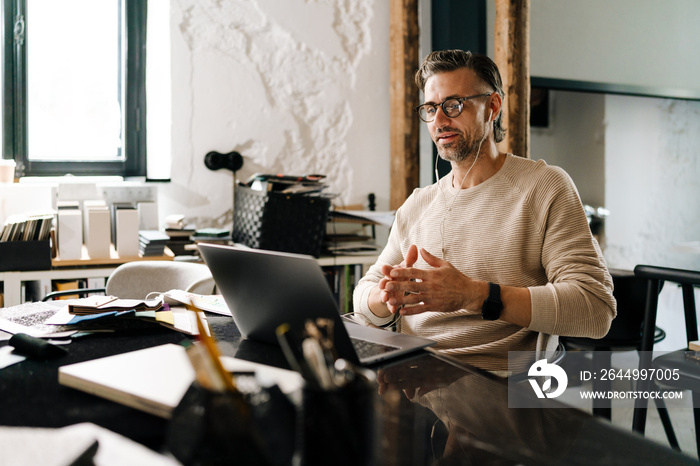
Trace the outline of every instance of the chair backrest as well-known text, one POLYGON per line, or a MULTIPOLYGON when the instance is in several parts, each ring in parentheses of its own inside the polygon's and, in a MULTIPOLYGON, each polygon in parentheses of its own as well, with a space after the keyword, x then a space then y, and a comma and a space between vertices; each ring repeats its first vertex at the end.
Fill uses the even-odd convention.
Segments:
POLYGON ((610 270, 614 286, 613 294, 617 302, 617 316, 613 320, 609 331, 603 339, 610 342, 622 344, 626 342, 632 347, 636 347, 640 342, 645 309, 647 283, 645 279, 634 275, 634 271, 610 270))
POLYGON ((686 333, 688 341, 698 340, 698 335, 696 309, 694 294, 694 286, 700 286, 700 271, 677 269, 645 265, 636 265, 635 270, 636 276, 646 279, 648 283, 641 351, 653 351, 653 334, 652 330, 656 322, 658 303, 658 290, 665 281, 679 284, 682 288, 683 293, 686 333))
POLYGON ((123 264, 116 268, 109 277, 106 286, 106 294, 125 299, 144 299, 150 292, 164 292, 175 289, 206 295, 214 292, 215 284, 211 273, 206 265, 198 263, 171 261, 136 261, 123 264))

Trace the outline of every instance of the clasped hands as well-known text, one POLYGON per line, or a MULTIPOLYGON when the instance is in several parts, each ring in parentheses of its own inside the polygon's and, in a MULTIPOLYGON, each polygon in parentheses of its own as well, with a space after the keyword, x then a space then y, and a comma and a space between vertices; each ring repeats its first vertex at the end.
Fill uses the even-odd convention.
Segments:
POLYGON ((396 266, 383 265, 381 271, 384 276, 378 283, 380 301, 385 304, 391 313, 399 313, 403 315, 411 315, 429 311, 440 312, 448 312, 464 309, 478 311, 484 298, 479 299, 479 284, 484 284, 471 279, 463 274, 450 263, 431 254, 421 247, 420 252, 416 245, 411 245, 403 262, 396 266), (431 268, 425 269, 414 268, 419 254, 431 268))

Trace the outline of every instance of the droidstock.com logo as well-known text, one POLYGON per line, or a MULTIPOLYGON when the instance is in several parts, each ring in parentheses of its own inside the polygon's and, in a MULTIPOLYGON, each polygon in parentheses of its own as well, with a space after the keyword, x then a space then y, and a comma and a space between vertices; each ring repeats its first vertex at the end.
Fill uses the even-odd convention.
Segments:
POLYGON ((541 359, 532 364, 528 372, 528 376, 538 378, 543 381, 541 388, 537 379, 529 378, 528 380, 538 398, 555 398, 559 396, 567 389, 568 379, 566 372, 559 365, 548 363, 546 359, 541 359), (552 392, 552 379, 556 380, 556 389, 552 392))

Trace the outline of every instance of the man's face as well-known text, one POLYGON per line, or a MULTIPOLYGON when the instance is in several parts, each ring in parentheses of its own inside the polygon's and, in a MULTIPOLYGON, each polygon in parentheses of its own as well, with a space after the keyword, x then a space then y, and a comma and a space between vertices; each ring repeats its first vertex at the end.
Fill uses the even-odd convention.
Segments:
MULTIPOLYGON (((464 101, 461 114, 455 118, 450 118, 445 115, 442 108, 438 107, 435 119, 427 124, 431 137, 436 145, 439 156, 448 162, 461 162, 474 155, 478 152, 482 143, 486 137, 489 97, 481 97, 475 99, 464 101)), ((428 78, 424 89, 425 103, 439 104, 450 98, 466 97, 478 94, 492 92, 485 84, 481 82, 473 71, 465 68, 449 72, 438 73, 428 78)))

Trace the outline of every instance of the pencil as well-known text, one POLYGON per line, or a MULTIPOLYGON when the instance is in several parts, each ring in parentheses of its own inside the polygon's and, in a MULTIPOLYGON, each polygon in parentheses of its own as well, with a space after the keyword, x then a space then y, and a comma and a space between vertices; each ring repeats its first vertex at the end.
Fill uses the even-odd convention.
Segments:
POLYGON ((202 342, 213 364, 216 371, 219 375, 228 391, 237 392, 237 388, 232 378, 222 365, 220 358, 220 353, 213 337, 209 335, 199 314, 199 310, 190 304, 186 304, 186 308, 191 311, 194 312, 197 323, 198 331, 198 340, 202 342))

